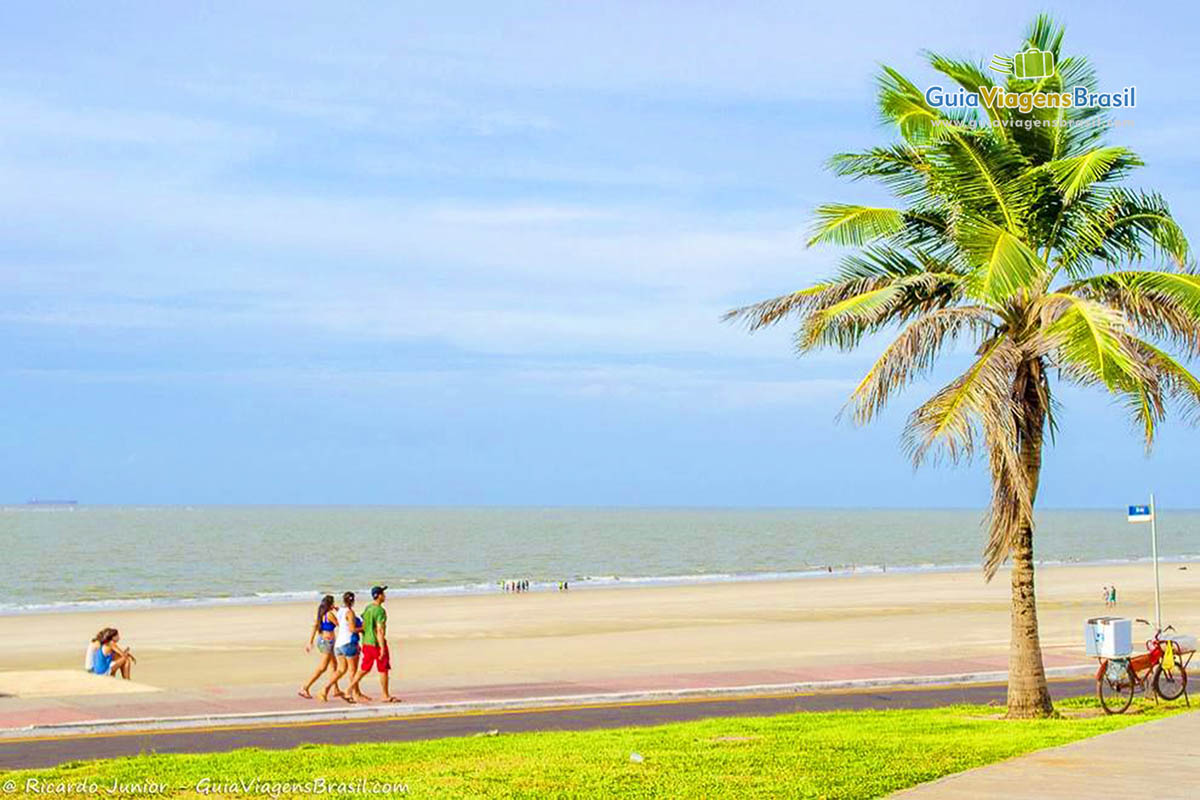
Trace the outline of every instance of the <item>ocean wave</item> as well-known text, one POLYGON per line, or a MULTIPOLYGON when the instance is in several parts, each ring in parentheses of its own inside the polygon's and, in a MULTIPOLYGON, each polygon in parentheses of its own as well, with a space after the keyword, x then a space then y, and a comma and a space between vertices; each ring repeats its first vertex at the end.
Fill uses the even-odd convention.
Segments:
MULTIPOLYGON (((978 570, 980 565, 971 563, 939 564, 926 563, 910 565, 869 564, 814 567, 800 570, 741 573, 720 572, 689 574, 633 576, 603 575, 577 575, 568 579, 571 590, 602 590, 626 587, 680 586, 705 584, 802 580, 868 575, 960 572, 978 570)), ((20 604, 0 602, 0 616, 78 612, 138 610, 156 608, 173 608, 280 604, 318 602, 323 592, 315 589, 259 592, 247 595, 179 598, 161 597, 119 598, 20 604)), ((496 594, 503 591, 501 580, 451 584, 420 584, 419 579, 396 579, 388 590, 390 596, 446 596, 496 594)), ((1050 559, 1037 561, 1038 566, 1089 566, 1150 564, 1150 556, 1121 559, 1078 560, 1050 559)), ((1200 554, 1159 557, 1160 564, 1200 562, 1200 554)), ((559 582, 530 580, 530 591, 557 591, 559 582)), ((359 596, 367 596, 368 590, 362 589, 359 596)))

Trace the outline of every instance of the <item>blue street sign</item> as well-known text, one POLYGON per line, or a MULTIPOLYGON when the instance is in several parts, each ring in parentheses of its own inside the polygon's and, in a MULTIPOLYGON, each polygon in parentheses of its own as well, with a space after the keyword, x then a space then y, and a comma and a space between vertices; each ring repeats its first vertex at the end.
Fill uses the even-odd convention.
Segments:
POLYGON ((1153 513, 1150 506, 1146 505, 1130 505, 1128 508, 1128 521, 1134 523, 1149 522, 1153 520, 1153 513))

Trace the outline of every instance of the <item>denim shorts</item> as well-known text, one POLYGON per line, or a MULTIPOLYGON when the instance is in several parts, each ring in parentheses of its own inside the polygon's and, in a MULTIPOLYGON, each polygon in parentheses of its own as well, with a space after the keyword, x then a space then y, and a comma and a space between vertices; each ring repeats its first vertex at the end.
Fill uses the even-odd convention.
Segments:
POLYGON ((336 648, 336 654, 348 658, 357 656, 359 653, 359 645, 356 643, 350 643, 336 648))
POLYGON ((329 654, 333 653, 333 640, 320 637, 317 641, 317 646, 318 652, 325 654, 329 654))

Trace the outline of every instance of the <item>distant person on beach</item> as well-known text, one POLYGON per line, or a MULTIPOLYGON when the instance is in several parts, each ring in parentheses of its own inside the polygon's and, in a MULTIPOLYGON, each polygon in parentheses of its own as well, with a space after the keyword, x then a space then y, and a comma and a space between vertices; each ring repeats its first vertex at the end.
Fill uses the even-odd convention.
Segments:
POLYGON ((1109 593, 1109 598, 1112 606, 1115 607, 1117 604, 1117 590, 1115 586, 1110 587, 1109 593))
POLYGON ((375 666, 379 674, 382 702, 392 703, 401 702, 400 698, 391 695, 389 689, 390 653, 387 638, 387 616, 385 608, 387 586, 376 586, 371 589, 372 603, 365 608, 362 615, 362 658, 360 667, 350 687, 352 694, 363 699, 369 699, 362 695, 359 685, 364 676, 375 666))
MULTIPOLYGON (((345 592, 343 596, 343 606, 336 611, 337 624, 334 643, 334 652, 337 659, 337 668, 332 679, 325 686, 319 696, 322 701, 327 701, 330 689, 337 688, 341 678, 348 673, 352 676, 357 672, 359 660, 359 634, 361 630, 361 620, 355 615, 353 607, 355 599, 354 592, 345 592)), ((349 703, 357 702, 352 694, 345 694, 338 689, 337 695, 349 703)))
POLYGON ((119 674, 123 678, 129 681, 132 665, 137 662, 129 649, 123 649, 119 647, 120 634, 114 627, 103 631, 93 658, 91 671, 95 674, 115 677, 119 674))
MULTIPOLYGON (((314 622, 310 632, 310 637, 305 647, 305 652, 311 652, 315 640, 320 657, 318 668, 298 693, 301 698, 312 699, 310 692, 312 686, 327 670, 336 669, 336 658, 334 652, 334 645, 336 626, 336 608, 333 596, 327 594, 322 599, 317 609, 314 622)), ((336 695, 342 695, 339 688, 336 695)))

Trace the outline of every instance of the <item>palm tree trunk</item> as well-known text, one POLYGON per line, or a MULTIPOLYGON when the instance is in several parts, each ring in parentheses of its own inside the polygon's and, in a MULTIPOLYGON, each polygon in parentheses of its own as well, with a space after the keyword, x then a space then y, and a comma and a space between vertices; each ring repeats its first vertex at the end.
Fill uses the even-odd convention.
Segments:
MULTIPOLYGON (((1042 717, 1052 715, 1054 711, 1047 685, 1040 644, 1034 583, 1033 534, 1032 524, 1025 524, 1016 532, 1011 551, 1011 637, 1007 699, 1007 716, 1011 718, 1042 717)), ((1031 503, 1036 496, 1039 483, 1045 423, 1049 396, 1041 361, 1033 361, 1022 365, 1014 382, 1014 393, 1024 408, 1020 439, 1021 461, 1029 483, 1031 503)))

